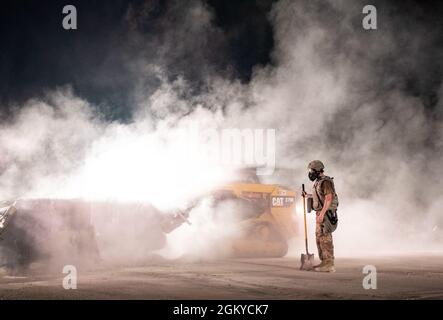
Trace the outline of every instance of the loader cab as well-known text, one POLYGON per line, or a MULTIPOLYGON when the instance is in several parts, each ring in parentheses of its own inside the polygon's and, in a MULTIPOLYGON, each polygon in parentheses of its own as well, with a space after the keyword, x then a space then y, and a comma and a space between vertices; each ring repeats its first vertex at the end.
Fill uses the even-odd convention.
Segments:
POLYGON ((282 257, 286 255, 288 248, 288 240, 297 235, 297 225, 295 221, 295 191, 276 184, 266 184, 260 183, 256 174, 246 171, 241 181, 232 182, 221 187, 215 193, 216 205, 222 205, 228 201, 232 204, 226 208, 235 208, 235 214, 242 229, 242 236, 237 238, 232 241, 232 248, 234 257, 282 257))
POLYGON ((240 183, 238 182, 245 183, 254 183, 259 184, 262 182, 257 174, 257 168, 255 167, 246 167, 248 168, 243 168, 235 170, 233 175, 236 177, 233 182, 240 183))

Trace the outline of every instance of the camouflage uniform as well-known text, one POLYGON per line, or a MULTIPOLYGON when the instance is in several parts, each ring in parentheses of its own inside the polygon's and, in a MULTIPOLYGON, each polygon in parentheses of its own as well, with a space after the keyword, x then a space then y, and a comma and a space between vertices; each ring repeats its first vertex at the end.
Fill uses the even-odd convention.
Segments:
POLYGON ((332 233, 323 233, 322 228, 322 224, 317 222, 316 225, 316 240, 318 251, 319 257, 321 261, 328 260, 333 261, 334 259, 334 249, 333 242, 332 233))
MULTIPOLYGON (((329 210, 336 210, 338 205, 338 198, 336 194, 332 178, 325 176, 323 176, 316 180, 314 184, 312 193, 313 199, 313 206, 315 211, 319 214, 323 206, 325 199, 325 195, 332 193, 333 195, 333 199, 331 204, 329 210)), ((325 232, 323 229, 323 223, 316 222, 316 241, 320 260, 325 262, 329 262, 333 263, 334 259, 334 248, 332 234, 331 232, 325 232)), ((325 215, 324 219, 328 219, 326 215, 325 215)))

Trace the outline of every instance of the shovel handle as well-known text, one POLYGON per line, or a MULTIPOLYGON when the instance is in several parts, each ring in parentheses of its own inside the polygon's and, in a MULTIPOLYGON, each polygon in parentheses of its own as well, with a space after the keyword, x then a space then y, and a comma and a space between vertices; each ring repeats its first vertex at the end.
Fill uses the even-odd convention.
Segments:
POLYGON ((304 192, 305 194, 305 188, 304 184, 302 184, 302 188, 303 194, 302 192, 303 201, 304 219, 304 232, 305 240, 306 254, 309 255, 308 246, 307 228, 306 213, 306 206, 305 197, 304 192))

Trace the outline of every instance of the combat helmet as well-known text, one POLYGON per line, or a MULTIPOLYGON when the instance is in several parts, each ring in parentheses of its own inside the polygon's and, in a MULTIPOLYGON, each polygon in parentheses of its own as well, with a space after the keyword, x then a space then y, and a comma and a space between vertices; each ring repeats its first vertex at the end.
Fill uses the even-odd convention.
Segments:
POLYGON ((323 163, 319 160, 312 160, 308 165, 308 169, 312 169, 316 171, 320 171, 324 169, 325 167, 323 163))

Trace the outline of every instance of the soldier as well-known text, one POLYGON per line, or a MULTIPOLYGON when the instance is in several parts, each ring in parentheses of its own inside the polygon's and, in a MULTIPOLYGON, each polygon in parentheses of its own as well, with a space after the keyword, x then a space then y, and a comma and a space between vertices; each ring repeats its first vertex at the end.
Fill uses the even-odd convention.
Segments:
POLYGON ((336 229, 338 220, 337 217, 338 197, 335 191, 333 180, 333 178, 329 177, 324 174, 324 166, 322 162, 318 160, 314 160, 309 163, 308 167, 309 171, 308 176, 310 180, 314 182, 312 191, 312 195, 306 194, 304 195, 312 198, 313 204, 313 208, 316 212, 316 240, 319 256, 321 263, 313 268, 315 271, 324 272, 335 272, 334 263, 334 250, 332 232, 336 229))

